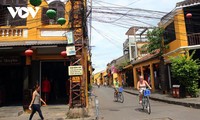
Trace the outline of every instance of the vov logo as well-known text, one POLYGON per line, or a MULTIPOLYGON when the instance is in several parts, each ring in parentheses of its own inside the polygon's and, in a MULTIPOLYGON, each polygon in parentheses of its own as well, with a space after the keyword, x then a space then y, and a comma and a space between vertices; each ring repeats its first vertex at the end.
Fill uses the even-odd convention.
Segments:
POLYGON ((9 11, 12 17, 15 18, 18 13, 18 16, 21 18, 27 18, 29 15, 30 13, 33 19, 35 17, 37 13, 40 8, 41 7, 35 7, 35 11, 32 7, 15 7, 15 11, 13 8, 14 7, 7 7, 7 8, 9 11))

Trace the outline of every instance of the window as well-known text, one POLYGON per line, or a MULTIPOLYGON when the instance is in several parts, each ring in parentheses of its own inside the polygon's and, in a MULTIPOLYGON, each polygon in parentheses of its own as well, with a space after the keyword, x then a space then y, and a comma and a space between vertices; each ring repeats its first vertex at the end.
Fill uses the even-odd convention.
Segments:
POLYGON ((64 3, 63 3, 59 1, 56 1, 49 4, 49 9, 54 9, 56 12, 56 16, 52 21, 51 19, 52 24, 57 24, 57 22, 58 18, 62 18, 60 17, 64 18, 65 16, 65 7, 64 3))
POLYGON ((174 22, 173 22, 169 24, 165 29, 163 37, 164 37, 164 44, 167 44, 175 40, 176 40, 176 36, 175 31, 174 22))
POLYGON ((9 14, 7 10, 7 7, 9 6, 4 5, 0 5, 0 12, 2 17, 0 19, 0 26, 6 26, 7 25, 9 21, 9 16, 8 18, 9 14))
POLYGON ((48 9, 47 7, 42 7, 42 15, 41 20, 43 25, 48 25, 49 23, 49 19, 47 15, 46 14, 46 13, 48 9))
POLYGON ((8 7, 25 7, 27 6, 26 2, 27 4, 27 0, 1 0, 0 5, 1 3, 0 8, 1 15, 2 17, 0 19, 1 24, 0 25, 1 26, 9 26, 7 25, 16 26, 25 26, 26 24, 26 19, 21 19, 17 14, 14 19, 13 17, 12 17, 7 8, 8 7))

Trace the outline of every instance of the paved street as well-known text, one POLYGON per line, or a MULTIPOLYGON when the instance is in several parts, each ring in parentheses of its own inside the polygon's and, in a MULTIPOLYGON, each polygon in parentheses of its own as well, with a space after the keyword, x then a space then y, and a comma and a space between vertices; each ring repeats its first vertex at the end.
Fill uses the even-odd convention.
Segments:
MULTIPOLYGON (((125 92, 123 93, 125 98, 125 99, 124 103, 120 103, 116 102, 113 101, 113 94, 114 90, 112 88, 106 87, 99 87, 101 88, 94 87, 94 93, 98 96, 100 109, 100 120, 198 120, 199 118, 199 109, 192 108, 188 107, 185 107, 181 105, 177 105, 151 100, 150 99, 151 104, 152 112, 149 116, 146 111, 142 111, 138 101, 138 97, 135 95, 130 94, 125 92)), ((66 114, 68 109, 68 105, 49 105, 41 108, 43 112, 45 119, 46 120, 66 120, 66 114)), ((28 119, 30 114, 25 112, 21 115, 22 107, 20 106, 11 106, 7 107, 1 107, 0 110, 0 120, 13 120, 11 119, 20 120, 26 120, 28 119)), ((92 116, 88 118, 81 118, 75 120, 93 120, 94 116, 94 111, 90 109, 89 112, 90 110, 92 116)), ((38 114, 35 114, 33 120, 38 120, 39 118, 38 114)))
POLYGON ((113 101, 113 90, 114 89, 110 88, 100 87, 102 88, 95 88, 95 92, 98 96, 100 107, 100 118, 103 120, 195 120, 199 119, 199 109, 196 109, 182 106, 178 105, 170 104, 157 101, 150 100, 152 109, 152 113, 150 115, 145 112, 141 110, 141 106, 139 105, 137 96, 126 93, 124 93, 125 100, 124 103, 118 103, 113 101))

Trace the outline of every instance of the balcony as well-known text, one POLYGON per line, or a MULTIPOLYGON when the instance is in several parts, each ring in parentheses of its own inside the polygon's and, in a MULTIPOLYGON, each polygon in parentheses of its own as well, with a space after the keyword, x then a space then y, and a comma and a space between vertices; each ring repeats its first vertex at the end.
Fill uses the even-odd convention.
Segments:
POLYGON ((1 28, 0 31, 0 37, 16 37, 14 36, 19 37, 27 37, 27 34, 28 30, 23 28, 1 28))
POLYGON ((194 33, 192 34, 188 34, 188 44, 189 46, 196 45, 200 45, 200 33, 194 33))

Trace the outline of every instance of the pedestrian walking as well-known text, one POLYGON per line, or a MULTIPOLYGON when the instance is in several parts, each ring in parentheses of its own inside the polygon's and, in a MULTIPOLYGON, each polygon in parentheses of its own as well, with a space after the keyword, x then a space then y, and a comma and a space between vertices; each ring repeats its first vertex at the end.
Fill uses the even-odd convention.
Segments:
POLYGON ((31 116, 30 114, 29 120, 32 120, 33 115, 37 112, 36 111, 38 112, 41 119, 44 120, 44 118, 42 114, 42 112, 40 108, 41 106, 40 105, 40 101, 44 103, 45 106, 46 104, 42 99, 39 93, 40 89, 40 87, 41 86, 37 85, 36 84, 35 89, 32 95, 32 99, 30 105, 29 104, 29 109, 33 110, 32 111, 31 116))

